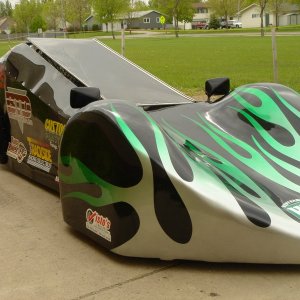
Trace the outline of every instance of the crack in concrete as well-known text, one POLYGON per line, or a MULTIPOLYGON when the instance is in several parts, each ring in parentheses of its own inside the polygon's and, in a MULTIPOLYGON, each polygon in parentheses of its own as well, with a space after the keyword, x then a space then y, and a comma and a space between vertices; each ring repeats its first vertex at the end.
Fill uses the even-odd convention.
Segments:
POLYGON ((180 265, 180 262, 175 262, 177 263, 172 263, 172 264, 159 269, 154 270, 150 272, 137 276, 121 282, 108 286, 102 288, 98 290, 93 291, 82 295, 78 297, 73 298, 70 300, 79 300, 83 299, 100 294, 102 292, 113 289, 117 287, 120 287, 129 283, 134 282, 141 279, 154 275, 163 271, 170 269, 179 265, 180 265))

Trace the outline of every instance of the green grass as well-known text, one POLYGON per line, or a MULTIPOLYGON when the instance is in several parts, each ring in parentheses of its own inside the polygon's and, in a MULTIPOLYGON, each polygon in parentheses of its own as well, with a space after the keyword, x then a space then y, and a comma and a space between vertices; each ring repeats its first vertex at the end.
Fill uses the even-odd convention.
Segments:
POLYGON ((9 42, 5 41, 0 41, 0 56, 4 55, 5 53, 16 45, 22 42, 20 41, 13 41, 9 42))
MULTIPOLYGON (((203 92, 205 80, 210 78, 228 76, 231 80, 231 84, 233 88, 244 84, 258 82, 273 82, 272 52, 271 37, 205 37, 197 38, 193 37, 171 38, 162 38, 134 39, 126 40, 126 57, 176 88, 190 95, 194 95, 203 92)), ((300 91, 300 57, 299 53, 300 45, 300 37, 277 37, 278 53, 278 64, 279 82, 300 91)), ((120 40, 103 40, 103 42, 117 51, 121 49, 120 40)))

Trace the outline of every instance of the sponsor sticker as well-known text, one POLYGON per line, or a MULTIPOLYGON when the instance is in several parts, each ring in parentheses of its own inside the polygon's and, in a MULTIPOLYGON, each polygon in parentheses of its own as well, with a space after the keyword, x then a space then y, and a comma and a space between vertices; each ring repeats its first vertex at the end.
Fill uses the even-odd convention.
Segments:
POLYGON ((5 79, 5 68, 3 64, 0 64, 0 89, 5 89, 5 84, 6 86, 5 79))
POLYGON ((11 140, 9 143, 7 151, 7 155, 17 160, 18 163, 21 163, 27 155, 27 150, 24 144, 17 139, 12 136, 11 135, 11 140))
POLYGON ((52 160, 50 147, 49 145, 36 140, 30 137, 26 137, 30 148, 30 153, 27 160, 27 163, 31 165, 44 171, 49 172, 52 166, 52 160))
POLYGON ((111 242, 111 234, 110 232, 111 224, 110 220, 102 215, 100 215, 97 211, 93 211, 93 210, 89 208, 86 212, 86 228, 110 242, 111 242))
POLYGON ((59 142, 65 127, 65 125, 61 123, 50 119, 46 119, 45 124, 45 131, 46 139, 50 142, 50 146, 56 150, 58 149, 59 142))
POLYGON ((299 219, 300 219, 300 199, 295 199, 285 202, 282 206, 282 208, 293 215, 299 219))
POLYGON ((32 115, 32 111, 30 99, 27 96, 27 91, 8 87, 6 93, 6 105, 8 114, 10 118, 15 120, 19 122, 18 123, 22 132, 23 132, 24 124, 32 125, 33 124, 31 119, 32 115))

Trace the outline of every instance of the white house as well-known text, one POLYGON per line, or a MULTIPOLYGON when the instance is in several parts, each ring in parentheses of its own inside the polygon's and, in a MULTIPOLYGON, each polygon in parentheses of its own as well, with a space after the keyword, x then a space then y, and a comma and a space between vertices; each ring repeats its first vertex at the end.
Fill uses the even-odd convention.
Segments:
POLYGON ((210 18, 211 10, 207 4, 208 3, 199 2, 197 3, 193 3, 193 7, 195 11, 192 22, 190 23, 185 23, 179 22, 179 24, 178 24, 180 29, 191 29, 197 27, 197 26, 200 22, 204 22, 208 23, 210 18))
POLYGON ((300 24, 300 9, 299 5, 285 3, 282 8, 281 6, 280 12, 278 17, 279 25, 283 26, 288 25, 293 25, 300 24))
MULTIPOLYGON (((251 4, 236 14, 235 18, 238 18, 241 23, 243 24, 243 28, 247 28, 260 27, 260 6, 257 4, 251 4)), ((299 5, 295 5, 286 3, 279 9, 278 16, 278 25, 281 26, 300 24, 300 9, 299 5)), ((267 8, 264 13, 263 21, 265 26, 274 25, 276 24, 275 19, 276 19, 275 12, 270 9, 272 8, 267 8)))
MULTIPOLYGON (((260 12, 260 6, 257 4, 251 4, 237 13, 236 17, 242 24, 243 28, 251 28, 260 27, 261 23, 260 12)), ((273 16, 271 16, 271 21, 270 18, 270 13, 267 11, 265 11, 263 19, 264 26, 267 26, 273 23, 273 16)))

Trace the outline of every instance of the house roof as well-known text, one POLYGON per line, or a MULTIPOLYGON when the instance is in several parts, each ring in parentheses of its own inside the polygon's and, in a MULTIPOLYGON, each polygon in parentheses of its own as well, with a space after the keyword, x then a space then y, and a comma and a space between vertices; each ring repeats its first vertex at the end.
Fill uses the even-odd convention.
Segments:
MULTIPOLYGON (((136 19, 141 18, 153 12, 156 12, 157 14, 167 16, 163 13, 159 12, 155 10, 149 10, 145 11, 133 11, 131 15, 131 19, 132 18, 136 19)), ((126 14, 122 16, 124 17, 122 18, 126 19, 128 18, 128 14, 126 14)))
MULTIPOLYGON (((283 3, 282 7, 281 8, 281 13, 294 13, 300 11, 300 6, 297 4, 283 3)), ((252 4, 246 7, 238 12, 237 11, 237 15, 239 15, 243 13, 253 7, 259 7, 259 5, 255 3, 252 3, 252 4)), ((270 8, 269 9, 270 11, 270 8)))
POLYGON ((3 30, 9 29, 9 28, 13 23, 14 25, 14 22, 12 18, 10 17, 3 17, 1 18, 0 19, 0 29, 3 30))
POLYGON ((247 10, 255 6, 258 7, 259 7, 259 5, 255 3, 252 4, 246 7, 238 12, 236 13, 240 15, 240 14, 245 12, 247 10))
MULTIPOLYGON (((133 11, 132 14, 132 18, 140 18, 146 15, 147 15, 152 12, 157 12, 153 10, 148 10, 146 11, 133 11)), ((157 13, 159 13, 158 11, 157 13)))
POLYGON ((210 6, 206 3, 200 2, 195 2, 197 3, 192 3, 192 7, 195 8, 207 8, 210 6))
MULTIPOLYGON (((157 14, 167 16, 166 14, 159 12, 155 10, 148 10, 146 11, 133 11, 130 16, 130 18, 136 19, 141 18, 153 12, 156 12, 157 14)), ((129 14, 127 12, 126 14, 120 15, 117 19, 121 20, 123 19, 127 19, 129 18, 129 14)), ((93 15, 91 15, 85 19, 84 22, 86 22, 92 18, 96 17, 93 15)))
POLYGON ((91 15, 87 17, 84 21, 85 22, 86 22, 91 19, 94 18, 94 15, 91 15))

